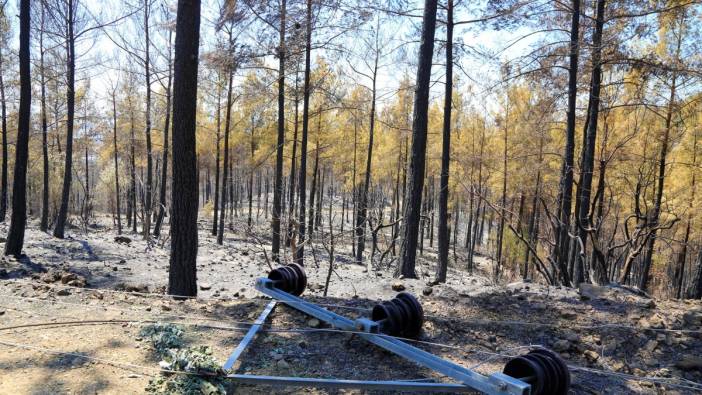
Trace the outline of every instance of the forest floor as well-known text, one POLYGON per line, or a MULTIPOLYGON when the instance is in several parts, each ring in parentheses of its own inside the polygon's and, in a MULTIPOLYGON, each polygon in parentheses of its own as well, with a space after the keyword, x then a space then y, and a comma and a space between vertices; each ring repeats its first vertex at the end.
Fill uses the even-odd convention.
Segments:
MULTIPOLYGON (((116 231, 106 221, 87 230, 70 229, 64 241, 39 231, 35 223, 31 223, 25 238, 25 258, 1 258, 0 267, 0 393, 26 394, 142 393, 155 388, 148 383, 159 378, 162 355, 143 329, 152 322, 177 323, 182 330, 182 348, 208 347, 220 365, 245 334, 236 325, 253 322, 269 301, 253 288, 254 281, 269 271, 264 250, 268 248, 267 229, 228 233, 224 246, 218 246, 205 221, 200 224, 198 267, 199 299, 176 301, 163 296, 168 277, 168 242, 145 243, 138 235, 126 233, 133 241, 127 245, 115 242, 116 231)), ((427 247, 418 264, 419 279, 394 279, 392 268, 371 268, 353 263, 347 246, 337 246, 335 273, 331 277, 327 298, 323 296, 329 258, 322 245, 307 249, 308 288, 303 296, 318 303, 337 305, 329 308, 349 316, 361 316, 379 300, 392 298, 401 287, 417 295, 424 307, 426 320, 421 340, 444 345, 416 344, 421 348, 486 374, 501 370, 506 356, 524 353, 528 346, 542 345, 558 351, 573 369, 573 394, 627 393, 694 393, 702 381, 702 304, 698 301, 653 300, 624 288, 604 287, 561 288, 518 282, 503 286, 493 285, 487 277, 489 260, 480 258, 474 275, 452 266, 447 284, 428 286, 433 277, 436 251, 427 247)), ((283 332, 263 331, 235 366, 236 373, 373 380, 394 379, 440 378, 436 374, 376 348, 351 335, 326 332, 283 332)), ((278 305, 267 321, 267 329, 295 329, 319 327, 319 323, 288 307, 278 305)), ((274 388, 226 385, 229 393, 354 393, 358 392, 274 388)), ((1 224, 0 235, 7 233, 7 225, 1 224)))

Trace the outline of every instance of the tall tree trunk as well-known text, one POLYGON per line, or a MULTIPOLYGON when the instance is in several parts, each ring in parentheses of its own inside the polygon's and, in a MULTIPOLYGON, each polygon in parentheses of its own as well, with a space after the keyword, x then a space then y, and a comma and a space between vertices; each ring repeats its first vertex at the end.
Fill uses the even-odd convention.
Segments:
MULTIPOLYGON (((687 231, 684 246, 683 244, 684 254, 681 254, 680 267, 681 277, 685 276, 685 264, 689 250, 687 246, 689 238, 689 232, 692 220, 692 212, 695 203, 696 189, 697 185, 696 180, 697 152, 698 140, 698 129, 695 129, 695 132, 693 140, 692 155, 692 163, 690 168, 692 169, 691 191, 688 209, 687 231)), ((696 289, 697 284, 693 281, 688 287, 688 293, 683 288, 683 281, 681 278, 679 286, 678 298, 682 298, 686 295, 690 296, 696 289)), ((693 271, 691 267, 690 272, 692 275, 693 271)))
POLYGON ((250 230, 252 223, 252 214, 253 192, 254 164, 255 144, 254 136, 255 130, 253 122, 252 121, 251 137, 250 144, 250 164, 248 186, 248 226, 250 230))
MULTIPOLYGON (((672 118, 676 107, 677 71, 672 71, 672 79, 670 87, 669 100, 667 107, 663 138, 660 149, 659 156, 657 186, 653 210, 650 220, 653 228, 651 237, 649 238, 643 258, 643 262, 641 274, 638 285, 641 290, 646 291, 648 287, 650 268, 651 268, 653 251, 659 224, 664 189, 667 158, 669 147, 669 141, 672 128, 672 118)), ((682 32, 678 32, 675 57, 676 63, 680 58, 682 39, 682 32)))
MULTIPOLYGON (((229 167, 230 163, 229 154, 229 140, 231 116, 232 96, 233 70, 228 70, 228 76, 227 95, 225 115, 224 145, 223 172, 223 176, 222 195, 220 201, 220 211, 219 232, 217 238, 217 244, 223 245, 225 216, 226 214, 228 183, 230 171, 229 167)), ((230 32, 230 44, 231 42, 231 30, 230 32)))
MULTIPOLYGON (((169 136, 171 109, 171 94, 172 72, 171 45, 172 31, 169 31, 168 46, 168 74, 166 92, 166 111, 163 132, 163 146, 161 176, 159 198, 159 210, 154 227, 153 235, 157 238, 160 236, 161 229, 166 212, 167 177, 168 173, 169 136)), ((216 182, 218 186, 219 178, 219 163, 217 163, 216 182)), ((217 142, 217 157, 219 154, 219 142, 217 142)), ((215 202, 217 199, 215 189, 215 202)), ((219 137, 219 127, 218 129, 218 139, 219 137)), ((215 213, 216 211, 216 202, 215 204, 215 213)))
POLYGON ((558 216, 559 222, 556 235, 556 243, 553 249, 553 257, 558 267, 561 280, 565 286, 570 286, 570 277, 567 266, 569 254, 570 239, 568 235, 570 228, 571 209, 572 203, 575 138, 576 116, 577 82, 579 51, 579 36, 580 0, 572 0, 572 7, 570 39, 569 73, 568 86, 568 103, 566 129, 566 142, 560 176, 560 186, 557 200, 558 216))
POLYGON ((197 296, 196 273, 196 263, 198 236, 197 231, 197 177, 196 140, 197 84, 200 16, 200 0, 179 0, 178 5, 176 30, 173 96, 173 162, 171 236, 171 249, 168 293, 172 295, 197 296))
POLYGON ((215 237, 218 233, 218 213, 220 201, 220 157, 221 123, 221 84, 218 83, 217 98, 216 125, 217 123, 216 136, 215 182, 215 183, 213 214, 213 224, 211 234, 215 237))
POLYGON ((7 188, 8 184, 8 161, 7 138, 7 120, 6 107, 5 84, 4 78, 5 72, 3 62, 5 58, 5 54, 2 53, 2 48, 0 45, 0 106, 2 135, 2 168, 0 180, 0 221, 4 222, 6 217, 8 194, 7 188))
POLYGON ((496 260, 493 269, 493 278, 496 283, 501 275, 503 263, 503 243, 506 214, 507 216, 506 209, 507 179, 508 175, 507 170, 508 154, 508 126, 506 121, 504 126, 503 149, 503 174, 500 221, 498 229, 496 252, 496 260))
POLYGON ((131 210, 130 211, 131 216, 130 219, 133 233, 137 233, 137 194, 136 175, 135 152, 135 145, 136 141, 135 132, 135 118, 131 100, 129 98, 130 118, 130 188, 129 197, 131 210))
MULTIPOLYGON (((356 179, 357 177, 357 167, 358 145, 358 120, 356 112, 355 110, 353 114, 354 134, 354 143, 353 156, 352 177, 352 222, 354 225, 354 237, 352 237, 352 253, 353 257, 357 257, 356 252, 358 232, 357 226, 358 208, 358 192, 356 179)), ((360 264, 360 260, 356 262, 360 264)))
POLYGON ((309 119, 310 80, 310 66, 312 26, 312 0, 307 0, 306 11, 306 38, 304 79, 302 133, 299 183, 299 225, 296 256, 295 255, 296 262, 302 265, 304 264, 305 221, 305 213, 307 157, 307 150, 309 119))
POLYGON ((315 158, 313 168, 313 175, 310 189, 309 206, 308 221, 308 225, 309 237, 311 237, 314 231, 315 204, 315 200, 317 189, 318 180, 319 158, 319 133, 316 140, 315 158))
POLYGON ((451 131, 451 119, 453 78, 453 52, 452 48, 453 32, 453 0, 447 0, 446 47, 446 81, 444 101, 444 112, 442 136, 442 147, 439 201, 438 247, 438 263, 436 277, 436 281, 442 283, 446 281, 446 276, 448 264, 449 244, 448 224, 449 218, 448 208, 449 190, 450 143, 451 131))
POLYGON ((696 299, 702 299, 702 250, 699 250, 697 257, 697 266, 695 278, 693 280, 693 289, 690 293, 691 298, 696 299))
POLYGON ((144 0, 144 19, 145 47, 144 68, 146 81, 145 114, 145 130, 147 170, 145 190, 144 209, 143 228, 142 230, 144 239, 148 240, 151 230, 152 197, 153 181, 153 165, 151 135, 151 84, 150 61, 149 17, 150 15, 150 0, 144 0))
MULTIPOLYGON (((585 143, 582 149, 580 182, 578 184, 577 234, 584 246, 586 244, 589 225, 590 198, 591 194, 594 159, 600 102, 601 80, 602 71, 601 58, 605 8, 606 0, 597 0, 597 12, 595 24, 595 31, 593 37, 593 47, 592 62, 593 66, 590 90, 590 110, 588 114, 587 128, 585 136, 585 143)), ((579 254, 574 263, 573 282, 579 284, 585 280, 584 271, 584 254, 579 254)))
MULTIPOLYGON (((602 285, 609 283, 607 264, 601 250, 594 244, 599 240, 601 233, 601 229, 603 218, 606 181, 606 174, 607 162, 604 157, 604 152, 599 162, 598 183, 596 193, 596 200, 595 217, 596 229, 591 236, 593 239, 593 246, 590 260, 591 264, 592 278, 595 283, 602 285)), ((606 131, 605 138, 602 145, 606 147, 606 131)))
MULTIPOLYGON (((49 168, 48 145, 47 111, 46 108, 46 85, 44 55, 44 44, 45 8, 43 4, 41 6, 41 13, 40 30, 39 34, 40 40, 39 48, 40 52, 40 73, 41 95, 41 103, 42 143, 43 171, 42 204, 40 226, 40 230, 44 232, 48 231, 49 193, 49 168)), ((3 136, 5 133, 4 100, 3 96, 3 136)), ((0 90, 2 87, 2 82, 0 76, 0 90)))
POLYGON ((375 55, 371 77, 372 77, 371 98, 371 104, 369 124, 369 137, 366 161, 365 177, 359 201, 359 214, 357 220, 356 227, 358 244, 356 250, 356 262, 362 262, 365 243, 365 229, 367 225, 368 201, 368 193, 372 175, 372 158, 374 138, 374 131, 376 111, 376 83, 378 67, 378 62, 380 54, 378 46, 379 32, 379 26, 376 26, 376 42, 375 55))
POLYGON ((31 97, 30 62, 30 0, 20 0, 20 30, 19 57, 20 79, 20 98, 18 120, 18 129, 17 136, 12 201, 12 212, 10 226, 5 247, 5 255, 12 255, 19 256, 22 252, 26 222, 26 176, 28 161, 28 152, 30 125, 31 97))
POLYGON ((417 72, 412 131, 412 145, 409 169, 409 181, 407 189, 407 200, 406 204, 403 241, 401 247, 401 263, 400 274, 409 278, 416 278, 415 264, 421 205, 421 196, 424 183, 428 116, 429 94, 436 22, 437 0, 425 0, 421 41, 418 58, 419 63, 417 72))
POLYGON ((85 140, 84 152, 85 166, 85 193, 83 215, 84 220, 87 224, 90 214, 90 187, 89 162, 88 151, 87 140, 85 140))
POLYGON ((120 189, 119 176, 118 155, 117 132, 117 117, 116 94, 116 90, 112 92, 113 126, 113 150, 115 178, 116 196, 116 215, 118 231, 118 235, 122 233, 121 215, 120 204, 120 189))
POLYGON ((296 68, 295 77, 294 111, 294 121, 291 159, 289 185, 288 208, 288 218, 286 246, 290 247, 294 229, 295 204, 296 174, 296 161, 297 147, 298 125, 299 125, 298 118, 299 110, 298 112, 299 103, 298 80, 297 76, 298 72, 296 68))
POLYGON ((284 95, 285 75, 285 62, 286 50, 285 46, 286 10, 286 0, 282 0, 280 8, 279 46, 278 51, 279 60, 278 81, 278 112, 276 157, 275 180, 273 202, 272 225, 272 258, 275 262, 279 260, 280 241, 281 237, 280 230, 280 220, 282 212, 283 180, 283 152, 285 141, 285 99, 284 95))
POLYGON ((67 27, 66 52, 67 58, 67 80, 66 93, 67 97, 66 138, 65 161, 62 193, 61 202, 53 234, 57 238, 64 238, 65 225, 67 218, 72 176, 73 135, 75 106, 75 57, 74 48, 75 44, 74 35, 74 0, 67 0, 68 9, 68 13, 66 21, 67 27))

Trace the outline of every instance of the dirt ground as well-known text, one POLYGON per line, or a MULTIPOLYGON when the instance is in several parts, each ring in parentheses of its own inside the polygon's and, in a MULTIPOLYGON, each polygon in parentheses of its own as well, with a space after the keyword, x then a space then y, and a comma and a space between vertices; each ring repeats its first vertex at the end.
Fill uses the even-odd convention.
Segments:
MULTIPOLYGON (((168 275, 168 240, 146 243, 138 235, 127 234, 133 241, 127 245, 114 242, 115 232, 108 222, 85 231, 72 228, 67 239, 58 240, 37 230, 36 224, 30 224, 25 241, 26 258, 3 258, 0 264, 0 394, 44 394, 143 393, 151 379, 159 375, 159 356, 139 332, 149 322, 173 322, 183 325, 186 346, 208 346, 221 364, 245 334, 239 328, 253 322, 269 301, 252 288, 255 280, 269 271, 263 251, 268 247, 264 228, 254 233, 230 232, 223 246, 217 246, 206 221, 200 224, 198 267, 199 300, 176 301, 159 295, 165 288, 168 275)), ((479 270, 472 276, 458 268, 451 268, 447 285, 427 286, 434 272, 435 251, 428 247, 418 265, 419 279, 394 279, 391 268, 370 268, 352 263, 348 250, 339 248, 327 298, 322 296, 329 260, 322 245, 307 249, 308 288, 303 297, 318 303, 349 307, 329 307, 342 314, 359 317, 380 300, 392 298, 400 286, 419 296, 427 317, 421 340, 447 346, 417 344, 423 349, 484 373, 500 371, 506 362, 503 356, 527 352, 526 346, 542 345, 557 350, 574 370, 572 394, 624 393, 661 394, 695 393, 702 386, 702 303, 652 300, 622 288, 587 287, 579 290, 525 283, 495 286, 479 270)), ((372 346, 349 334, 322 332, 287 332, 263 331, 235 366, 236 373, 373 380, 390 379, 445 378, 372 346)), ((269 318, 266 330, 313 328, 319 324, 295 310, 279 304, 269 318)), ((228 385, 229 393, 358 393, 353 391, 272 388, 228 385)), ((486 270, 487 261, 480 260, 479 269, 486 270)), ((0 224, 0 234, 5 234, 8 226, 0 224)))

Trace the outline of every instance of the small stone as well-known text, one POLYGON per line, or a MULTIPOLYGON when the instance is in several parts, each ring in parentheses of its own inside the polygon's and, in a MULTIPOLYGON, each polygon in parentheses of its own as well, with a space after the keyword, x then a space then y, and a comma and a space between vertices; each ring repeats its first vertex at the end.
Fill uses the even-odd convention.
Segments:
POLYGON ((577 314, 575 312, 569 311, 561 311, 560 313, 560 317, 566 320, 572 320, 577 318, 577 314))
POLYGON ((565 339, 572 343, 577 343, 580 341, 580 337, 574 332, 569 332, 565 335, 565 339))
POLYGON ((586 350, 584 353, 585 357, 591 362, 594 362, 598 360, 599 359, 599 355, 594 351, 590 350, 586 350))
POLYGON ((639 322, 640 325, 645 328, 658 329, 665 329, 665 324, 662 317, 657 314, 655 314, 650 317, 646 317, 642 318, 639 322))
POLYGON ((280 359, 276 364, 279 369, 287 369, 290 367, 289 363, 284 360, 285 359, 280 359))
POLYGON ((171 311, 172 309, 171 307, 165 304, 163 304, 160 306, 162 310, 167 311, 171 311))
POLYGON ((657 340, 649 340, 644 347, 646 351, 651 352, 652 352, 657 348, 659 344, 657 340))
POLYGON ((77 278, 79 279, 72 280, 67 283, 68 286, 77 287, 82 288, 86 286, 86 281, 82 278, 77 278))
POLYGON ((273 360, 278 361, 282 360, 284 357, 284 355, 280 353, 275 353, 275 351, 272 355, 273 360))
POLYGON ((129 245, 132 241, 129 237, 123 236, 118 236, 114 238, 114 241, 119 244, 124 244, 129 245))
POLYGON ((702 314, 700 313, 692 312, 688 312, 684 314, 683 315, 683 320, 687 326, 702 326, 702 314))
POLYGON ((568 340, 562 339, 555 342, 552 347, 554 351, 559 352, 565 352, 571 349, 571 344, 568 340))
POLYGON ((206 283, 201 283, 199 287, 200 287, 200 290, 209 290, 213 287, 210 284, 206 283))
POLYGON ((74 273, 69 273, 64 273, 61 277, 61 281, 63 284, 67 284, 68 282, 73 281, 78 279, 78 276, 74 273))
POLYGON ((56 295, 61 296, 67 296, 71 294, 70 290, 63 288, 65 289, 61 289, 56 292, 56 295))
POLYGON ((531 308, 539 312, 542 312, 546 310, 547 308, 545 304, 541 303, 533 303, 532 305, 531 303, 531 308))
POLYGON ((403 291, 406 289, 405 285, 401 282, 399 281, 397 281, 393 283, 391 287, 392 289, 393 290, 398 292, 403 291))
POLYGON ((682 370, 689 371, 695 370, 702 371, 702 357, 695 355, 691 355, 689 354, 684 356, 674 365, 678 368, 682 370))
POLYGON ((164 360, 163 360, 159 362, 159 367, 164 370, 170 370, 171 368, 171 363, 168 362, 164 360))
POLYGON ((432 294, 433 290, 433 288, 431 287, 425 287, 422 292, 424 296, 428 296, 432 294))
POLYGON ((136 374, 131 374, 126 377, 128 378, 137 378, 141 377, 140 375, 136 374))
POLYGON ((5 310, 0 310, 0 316, 4 315, 5 314, 5 310))
POLYGON ((321 321, 316 318, 313 318, 307 321, 307 323, 308 327, 315 328, 320 328, 321 326, 321 321))

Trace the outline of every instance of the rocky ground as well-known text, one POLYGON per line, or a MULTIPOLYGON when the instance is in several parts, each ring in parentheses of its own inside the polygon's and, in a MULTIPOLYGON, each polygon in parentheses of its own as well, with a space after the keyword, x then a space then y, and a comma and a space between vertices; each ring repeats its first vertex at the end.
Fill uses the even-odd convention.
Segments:
MULTIPOLYGON (((244 335, 238 327, 253 322, 268 302, 252 287, 256 277, 264 276, 269 269, 267 262, 265 228, 256 233, 230 232, 223 246, 218 246, 202 222, 198 262, 199 300, 175 301, 162 296, 167 281, 168 247, 166 239, 148 243, 129 233, 130 243, 115 242, 116 233, 106 222, 84 232, 74 228, 66 240, 57 240, 30 225, 26 238, 26 257, 0 260, 0 393, 139 393, 163 391, 163 382, 179 379, 181 375, 161 376, 160 368, 176 369, 178 355, 197 350, 203 361, 221 364, 244 335), (178 347, 166 351, 158 346, 164 336, 144 333, 154 322, 177 323, 178 347), (49 353, 48 349, 70 354, 49 353)), ((337 247, 335 272, 331 277, 327 297, 323 297, 329 257, 322 245, 307 249, 309 286, 303 297, 320 303, 347 306, 332 308, 345 315, 359 316, 380 300, 390 298, 403 288, 419 296, 427 316, 421 340, 444 345, 417 344, 422 348, 484 373, 500 371, 507 356, 526 352, 525 346, 543 345, 559 352, 573 369, 572 393, 694 393, 702 381, 702 303, 652 300, 625 288, 605 287, 561 288, 521 282, 502 286, 492 285, 479 269, 474 276, 452 267, 447 285, 429 286, 436 252, 428 248, 418 267, 420 279, 393 279, 392 268, 379 269, 353 264, 346 249, 337 247)), ((237 373, 357 379, 413 379, 440 376, 378 349, 349 334, 322 332, 277 332, 271 330, 319 327, 323 325, 288 307, 278 305, 267 322, 267 332, 261 333, 235 367, 237 373)), ((225 389, 231 393, 331 393, 323 390, 252 387, 207 380, 195 383, 200 393, 225 389)), ((6 225, 0 225, 0 235, 8 231, 6 225)))

